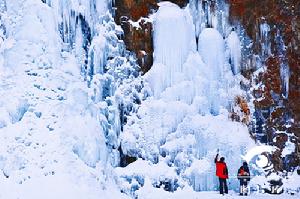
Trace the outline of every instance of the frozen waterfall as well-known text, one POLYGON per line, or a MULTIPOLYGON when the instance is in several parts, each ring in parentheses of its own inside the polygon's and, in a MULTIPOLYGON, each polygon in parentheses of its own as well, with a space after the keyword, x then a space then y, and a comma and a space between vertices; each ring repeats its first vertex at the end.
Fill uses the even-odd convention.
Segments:
MULTIPOLYGON (((228 104, 234 101, 234 96, 243 95, 243 91, 239 87, 239 74, 234 75, 230 67, 229 61, 225 59, 225 40, 216 28, 205 28, 201 31, 199 36, 198 51, 195 50, 196 39, 191 16, 188 9, 181 9, 172 3, 159 3, 160 7, 154 18, 154 65, 144 77, 151 90, 150 95, 140 106, 136 113, 129 117, 125 126, 121 139, 122 150, 128 155, 145 159, 133 164, 144 164, 148 160, 151 164, 170 167, 170 172, 174 168, 179 175, 167 173, 160 176, 149 176, 141 170, 136 175, 140 178, 146 174, 154 185, 167 182, 171 184, 171 191, 177 186, 182 186, 181 181, 187 181, 197 191, 216 190, 218 182, 215 176, 215 166, 213 161, 217 148, 221 150, 221 155, 225 156, 230 165, 229 169, 231 177, 230 182, 235 190, 239 186, 235 180, 236 172, 242 160, 240 155, 245 153, 254 143, 249 137, 247 127, 242 124, 229 120, 228 104)), ((229 38, 232 58, 237 62, 234 70, 238 71, 239 49, 235 49, 239 44, 237 35, 235 38, 229 38)), ((131 174, 125 175, 126 167, 122 177, 130 178, 131 174)))
MULTIPOLYGON (((160 7, 155 16, 154 23, 154 65, 161 64, 165 65, 165 70, 160 68, 166 73, 166 78, 163 82, 162 89, 168 88, 171 84, 175 82, 175 79, 180 78, 181 73, 183 70, 183 64, 186 60, 188 55, 191 50, 195 50, 195 46, 196 42, 194 35, 195 35, 191 17, 188 12, 181 9, 176 5, 168 2, 158 3, 160 7)), ((164 67, 160 65, 154 67, 164 67)))

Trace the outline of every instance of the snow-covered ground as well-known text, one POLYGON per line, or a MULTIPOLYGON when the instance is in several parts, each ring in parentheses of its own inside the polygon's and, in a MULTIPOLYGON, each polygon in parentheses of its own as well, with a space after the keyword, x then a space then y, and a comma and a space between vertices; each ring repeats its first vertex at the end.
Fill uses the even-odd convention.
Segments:
POLYGON ((169 199, 181 199, 185 198, 194 199, 234 199, 242 198, 255 199, 283 199, 281 198, 288 199, 295 199, 299 197, 298 195, 293 195, 293 196, 288 194, 278 195, 272 195, 253 193, 247 196, 238 196, 240 195, 234 192, 229 192, 229 194, 223 195, 221 195, 217 192, 194 192, 194 191, 190 189, 182 190, 177 191, 174 193, 167 192, 163 190, 159 190, 151 188, 149 189, 146 187, 141 189, 142 190, 137 192, 139 192, 139 198, 146 199, 162 199, 160 198, 169 199))

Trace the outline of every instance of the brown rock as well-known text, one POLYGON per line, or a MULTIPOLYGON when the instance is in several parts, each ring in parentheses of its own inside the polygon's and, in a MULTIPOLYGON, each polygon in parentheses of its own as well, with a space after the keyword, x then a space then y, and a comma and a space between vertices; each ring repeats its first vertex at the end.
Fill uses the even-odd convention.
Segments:
MULTIPOLYGON (((299 142, 300 134, 300 49, 300 1, 296 0, 227 0, 230 5, 230 18, 233 23, 236 20, 240 21, 253 41, 253 50, 257 55, 262 55, 261 43, 259 31, 259 25, 265 21, 271 26, 270 35, 272 57, 266 57, 265 65, 267 70, 262 75, 257 78, 257 83, 264 85, 264 89, 260 88, 254 91, 253 95, 257 100, 253 101, 257 110, 270 111, 270 113, 263 116, 266 122, 264 132, 269 138, 268 140, 272 140, 275 136, 277 141, 272 144, 277 145, 282 148, 287 140, 285 136, 276 134, 276 131, 286 131, 287 134, 293 133, 297 138, 295 142, 298 150, 300 146, 299 142), (283 90, 280 75, 280 64, 285 60, 290 69, 289 89, 287 100, 282 94, 283 90), (279 51, 277 33, 281 34, 286 50, 284 55, 279 51), (291 125, 291 128, 286 128, 287 123, 291 125)), ((281 156, 281 151, 277 151, 273 156, 273 161, 275 165, 275 170, 282 170, 283 166, 281 156)), ((299 165, 300 153, 295 152, 292 156, 290 165, 299 165)))
MULTIPOLYGON (((142 72, 145 73, 150 69, 153 63, 153 44, 152 23, 146 21, 140 18, 146 18, 152 13, 156 12, 158 8, 158 4, 159 0, 115 0, 115 6, 116 10, 115 15, 115 19, 116 23, 120 25, 124 31, 124 41, 127 49, 135 53, 137 57, 142 72), (130 20, 136 22, 140 20, 139 27, 135 27, 128 21, 130 20)), ((187 6, 188 0, 169 0, 181 7, 187 6)))

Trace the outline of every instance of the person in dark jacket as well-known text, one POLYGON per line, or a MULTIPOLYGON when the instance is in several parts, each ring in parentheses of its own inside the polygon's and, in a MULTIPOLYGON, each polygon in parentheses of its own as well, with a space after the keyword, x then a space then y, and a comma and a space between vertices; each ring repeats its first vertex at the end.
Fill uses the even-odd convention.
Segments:
POLYGON ((216 175, 219 179, 219 184, 220 194, 228 194, 228 188, 227 184, 228 174, 228 170, 227 166, 225 162, 225 158, 223 157, 219 158, 221 159, 219 161, 218 158, 219 154, 217 154, 215 158, 216 170, 216 175))
POLYGON ((247 186, 249 181, 250 181, 250 172, 247 162, 243 162, 243 165, 239 168, 237 176, 240 182, 240 195, 248 195, 248 190, 247 186))

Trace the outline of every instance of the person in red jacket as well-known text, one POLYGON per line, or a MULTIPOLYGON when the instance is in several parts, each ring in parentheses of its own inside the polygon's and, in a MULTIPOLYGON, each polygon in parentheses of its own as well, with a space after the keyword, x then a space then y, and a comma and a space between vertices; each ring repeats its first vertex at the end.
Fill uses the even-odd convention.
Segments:
POLYGON ((221 159, 219 161, 218 158, 219 154, 217 154, 215 158, 216 170, 216 176, 219 177, 219 182, 220 194, 228 194, 228 188, 227 184, 228 174, 228 170, 227 166, 225 162, 225 158, 223 157, 219 158, 221 159))

